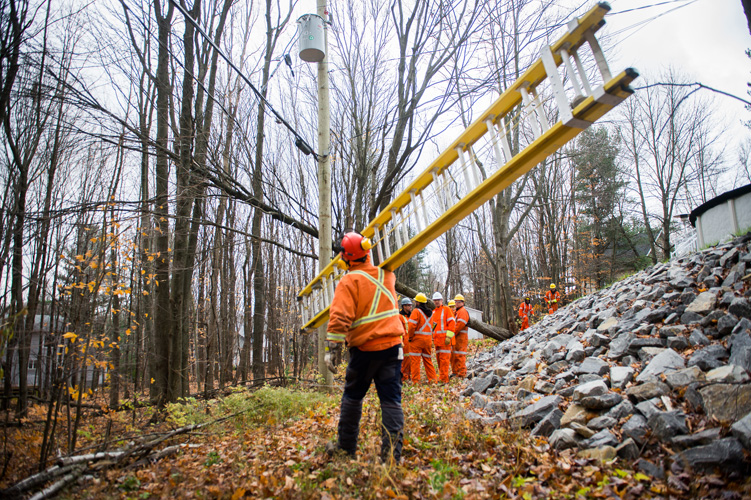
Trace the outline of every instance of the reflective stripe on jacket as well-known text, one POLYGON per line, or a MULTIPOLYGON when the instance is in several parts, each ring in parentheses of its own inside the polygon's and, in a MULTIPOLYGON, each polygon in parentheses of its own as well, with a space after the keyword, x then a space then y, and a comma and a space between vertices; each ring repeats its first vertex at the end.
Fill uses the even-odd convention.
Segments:
POLYGON ((372 266, 369 256, 364 263, 355 263, 337 285, 330 308, 330 316, 327 334, 327 341, 340 342, 346 341, 350 347, 356 347, 368 351, 383 350, 400 343, 404 328, 397 306, 394 273, 372 266))
POLYGON ((449 330, 454 331, 455 329, 455 319, 453 313, 447 306, 443 305, 434 309, 430 322, 432 331, 437 335, 444 334, 449 330))
POLYGON ((412 312, 409 320, 408 331, 410 338, 413 334, 418 335, 423 335, 432 336, 432 330, 427 315, 417 306, 412 312))
POLYGON ((456 319, 456 324, 457 334, 464 333, 468 333, 468 323, 470 318, 468 312, 464 306, 457 308, 455 315, 456 319))

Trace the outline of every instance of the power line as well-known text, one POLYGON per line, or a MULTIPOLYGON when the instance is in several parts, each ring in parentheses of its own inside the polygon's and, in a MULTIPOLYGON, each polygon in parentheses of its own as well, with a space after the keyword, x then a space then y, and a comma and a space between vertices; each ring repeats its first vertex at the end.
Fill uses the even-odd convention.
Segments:
POLYGON ((209 44, 245 82, 257 96, 261 102, 265 104, 278 121, 284 125, 292 134, 295 138, 295 144, 304 154, 308 155, 312 154, 316 160, 320 160, 320 156, 315 153, 313 149, 295 129, 275 110, 271 104, 255 86, 216 44, 211 39, 194 19, 178 4, 176 0, 169 0, 183 16, 204 38, 209 44))

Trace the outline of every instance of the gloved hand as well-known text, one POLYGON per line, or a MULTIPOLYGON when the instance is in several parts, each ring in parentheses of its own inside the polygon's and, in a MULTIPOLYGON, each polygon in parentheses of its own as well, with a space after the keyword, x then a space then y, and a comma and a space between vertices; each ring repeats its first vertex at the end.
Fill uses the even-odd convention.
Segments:
POLYGON ((445 343, 445 345, 449 345, 451 342, 451 340, 454 336, 454 332, 449 330, 448 330, 446 334, 445 343))
POLYGON ((327 367, 332 374, 336 374, 337 370, 334 364, 334 359, 335 355, 341 352, 341 343, 332 342, 328 341, 325 350, 324 360, 327 367))
POLYGON ((553 303, 557 303, 557 299, 553 299, 552 301, 553 303))

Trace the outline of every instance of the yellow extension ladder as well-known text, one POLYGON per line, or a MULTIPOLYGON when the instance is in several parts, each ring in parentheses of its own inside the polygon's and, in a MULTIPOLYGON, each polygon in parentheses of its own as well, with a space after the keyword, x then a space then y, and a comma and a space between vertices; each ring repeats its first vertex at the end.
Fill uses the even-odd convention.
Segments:
MULTIPOLYGON (((607 3, 600 3, 580 18, 574 19, 567 24, 568 32, 553 44, 542 48, 539 58, 484 112, 360 233, 374 241, 380 267, 390 270, 396 269, 540 162, 555 152, 633 93, 628 86, 639 74, 630 68, 613 77, 594 33, 605 24, 604 16, 611 9, 607 3), (487 134, 486 148, 492 149, 497 169, 489 172, 485 180, 471 157, 482 144, 477 142, 487 134), (512 157, 508 137, 511 127, 527 127, 533 132, 528 144, 520 144, 519 152, 512 157), (578 52, 587 44, 596 63, 589 76, 578 52), (464 184, 455 201, 449 198, 449 179, 457 179, 461 174, 464 184), (551 126, 543 104, 550 99, 558 110, 558 121, 551 126), (440 211, 436 217, 426 209, 426 202, 435 200, 440 211), (411 221, 418 231, 410 237, 407 228, 411 221), (522 108, 513 112, 520 103, 522 108)), ((297 295, 304 330, 319 327, 328 320, 329 308, 336 284, 344 274, 337 265, 338 255, 297 295)))

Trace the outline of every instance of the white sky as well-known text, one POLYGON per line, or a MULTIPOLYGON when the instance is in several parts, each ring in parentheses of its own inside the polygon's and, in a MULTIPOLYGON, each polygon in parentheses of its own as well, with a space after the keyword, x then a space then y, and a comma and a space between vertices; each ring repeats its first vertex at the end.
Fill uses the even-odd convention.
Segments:
MULTIPOLYGON (((662 69, 671 65, 685 74, 689 79, 749 100, 747 83, 751 81, 751 60, 745 54, 745 50, 751 48, 751 38, 741 0, 675 0, 668 3, 664 0, 614 0, 610 2, 612 8, 602 32, 614 35, 615 44, 607 52, 613 71, 619 71, 630 65, 655 82, 662 69), (656 4, 664 4, 628 12, 619 12, 656 4), (645 24, 637 25, 656 16, 660 16, 645 24)), ((739 101, 702 90, 705 96, 714 95, 719 117, 726 121, 734 137, 729 140, 729 147, 733 150, 744 136, 750 136, 751 132, 739 123, 743 120, 751 120, 751 114, 739 101)), ((640 83, 638 79, 632 86, 638 87, 640 83)))

